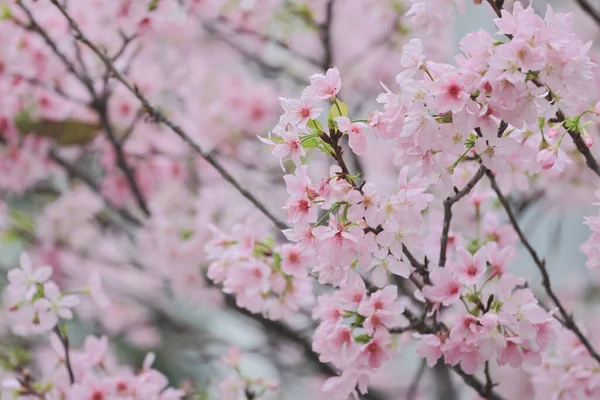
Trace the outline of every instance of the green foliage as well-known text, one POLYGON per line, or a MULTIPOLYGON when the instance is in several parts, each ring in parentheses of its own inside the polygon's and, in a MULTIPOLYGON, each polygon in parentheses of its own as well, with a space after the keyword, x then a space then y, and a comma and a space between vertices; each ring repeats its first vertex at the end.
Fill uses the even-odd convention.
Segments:
POLYGON ((348 106, 343 102, 336 98, 333 103, 329 111, 328 117, 328 121, 333 121, 336 119, 335 118, 343 116, 344 117, 348 117, 349 113, 348 110, 348 106))
POLYGON ((60 145, 64 146, 85 144, 91 141, 101 129, 99 125, 87 122, 69 119, 61 121, 57 121, 44 119, 38 120, 32 120, 30 110, 24 110, 16 116, 15 121, 16 126, 19 132, 24 135, 31 134, 51 139, 60 145))
POLYGON ((362 334, 355 337, 356 344, 357 343, 364 344, 369 343, 369 342, 371 339, 371 337, 367 334, 362 334))

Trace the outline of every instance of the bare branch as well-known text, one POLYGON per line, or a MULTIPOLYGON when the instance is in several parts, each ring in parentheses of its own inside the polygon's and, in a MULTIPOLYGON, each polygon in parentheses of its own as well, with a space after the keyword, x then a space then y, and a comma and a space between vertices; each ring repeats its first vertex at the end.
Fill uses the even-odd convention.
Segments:
POLYGON ((596 24, 600 25, 600 13, 586 0, 575 0, 578 4, 584 11, 589 16, 596 22, 596 24))
POLYGON ((452 206, 471 192, 471 191, 482 178, 487 170, 488 169, 482 164, 476 173, 462 190, 458 191, 458 189, 454 188, 455 192, 454 196, 446 198, 443 203, 444 207, 444 215, 443 228, 441 237, 439 261, 438 264, 440 267, 444 267, 446 263, 448 238, 452 215, 452 206))
POLYGON ((69 339, 67 335, 63 334, 58 326, 53 328, 53 332, 56 334, 63 346, 65 354, 65 366, 67 370, 69 378, 71 384, 74 384, 75 380, 72 366, 70 358, 70 352, 69 339))

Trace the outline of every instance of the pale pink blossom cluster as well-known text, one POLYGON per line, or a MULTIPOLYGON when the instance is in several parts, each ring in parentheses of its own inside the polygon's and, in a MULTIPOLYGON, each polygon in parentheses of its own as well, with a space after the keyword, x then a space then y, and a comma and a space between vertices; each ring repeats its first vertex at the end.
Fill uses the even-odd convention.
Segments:
POLYGON ((345 280, 338 290, 331 294, 318 297, 318 304, 313 311, 313 317, 321 321, 315 332, 313 347, 322 362, 330 362, 344 372, 338 377, 329 378, 322 389, 336 399, 345 399, 357 387, 362 394, 366 393, 370 375, 381 368, 385 361, 391 359, 394 328, 406 327, 409 323, 403 315, 405 307, 401 298, 399 300, 396 286, 389 285, 382 289, 369 294, 360 275, 353 274, 345 280))
POLYGON ((49 340, 52 353, 48 362, 48 375, 34 382, 25 382, 22 377, 16 375, 5 377, 0 384, 3 388, 18 394, 11 398, 22 400, 33 398, 51 399, 58 398, 63 398, 68 400, 126 398, 156 400, 180 400, 186 395, 185 391, 168 387, 168 380, 162 373, 151 367, 156 357, 151 353, 146 355, 141 369, 137 371, 128 366, 119 365, 110 353, 108 337, 104 336, 100 338, 93 336, 86 336, 82 350, 70 349, 68 356, 69 364, 67 369, 65 348, 59 339, 54 336, 49 340), (72 372, 73 381, 69 380, 72 372))
POLYGON ((538 300, 530 289, 518 287, 525 281, 509 273, 498 274, 493 268, 489 269, 490 273, 486 274, 486 261, 492 266, 497 253, 491 260, 487 258, 484 246, 472 256, 463 248, 457 249, 457 261, 444 268, 436 268, 431 273, 432 286, 424 286, 423 293, 428 300, 448 306, 461 300, 464 309, 460 311, 455 310, 447 319, 449 331, 436 334, 419 335, 420 340, 417 346, 417 353, 427 359, 428 365, 433 366, 442 355, 446 363, 453 365, 460 364, 464 371, 471 374, 484 363, 495 357, 498 365, 508 364, 513 368, 540 365, 542 354, 555 339, 559 323, 538 304, 538 300))
POLYGON ((59 319, 73 319, 73 308, 79 304, 79 298, 75 295, 64 292, 51 280, 52 270, 51 266, 34 266, 27 253, 22 253, 20 260, 20 268, 11 269, 8 274, 9 284, 5 290, 3 303, 5 308, 9 310, 9 316, 13 321, 12 329, 16 333, 23 335, 42 333, 50 331, 57 325, 59 319))
POLYGON ((531 369, 532 382, 535 386, 535 399, 539 400, 551 398, 558 398, 566 400, 587 399, 593 399, 600 396, 600 374, 597 367, 597 362, 591 358, 588 352, 572 332, 563 328, 551 345, 551 351, 546 352, 539 367, 531 369))
POLYGON ((22 253, 20 257, 20 268, 11 269, 8 273, 9 284, 3 294, 3 304, 8 313, 8 317, 12 320, 11 327, 16 334, 26 336, 48 332, 57 326, 60 320, 71 320, 73 316, 73 309, 80 304, 79 294, 88 294, 92 296, 93 301, 101 307, 106 307, 111 304, 104 292, 101 280, 97 272, 92 273, 89 278, 89 284, 84 287, 76 289, 63 290, 51 279, 54 269, 50 266, 35 266, 27 253, 22 253))
POLYGON ((402 165, 415 164, 420 167, 419 172, 432 181, 442 183, 447 191, 450 180, 449 176, 461 159, 469 154, 477 154, 484 165, 495 172, 501 180, 509 180, 511 175, 533 174, 540 169, 536 165, 537 149, 543 149, 537 160, 542 169, 550 169, 554 164, 560 171, 569 160, 568 156, 559 150, 566 130, 561 128, 571 123, 580 128, 583 136, 589 135, 581 126, 580 115, 556 125, 554 119, 559 107, 565 112, 572 112, 585 98, 585 85, 591 81, 593 64, 587 54, 591 43, 584 43, 569 32, 570 20, 569 14, 557 14, 549 6, 544 20, 536 15, 531 7, 524 9, 519 3, 515 3, 513 13, 502 10, 502 17, 494 19, 500 35, 496 38, 482 30, 466 35, 459 44, 463 53, 456 57, 457 66, 425 61, 418 38, 404 46, 403 64, 404 70, 396 77, 401 91, 397 94, 387 89, 377 100, 384 105, 384 111, 375 113, 370 122, 379 137, 396 139, 396 161, 402 165), (546 96, 553 96, 561 101, 549 101, 546 96), (552 143, 552 155, 548 155, 549 142, 552 143))
POLYGON ((214 237, 205 247, 207 253, 212 262, 208 268, 207 277, 216 283, 223 285, 223 292, 234 295, 238 305, 255 313, 261 313, 271 319, 286 319, 314 302, 313 281, 308 274, 308 269, 312 259, 297 246, 291 244, 275 245, 272 238, 262 234, 250 220, 247 224, 239 224, 233 227, 231 233, 226 233, 212 226, 214 237))

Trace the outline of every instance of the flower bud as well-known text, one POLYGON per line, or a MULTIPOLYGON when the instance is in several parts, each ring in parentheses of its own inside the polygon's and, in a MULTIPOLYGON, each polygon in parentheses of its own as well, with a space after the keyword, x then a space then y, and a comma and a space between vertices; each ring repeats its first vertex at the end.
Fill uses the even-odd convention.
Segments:
POLYGON ((542 169, 548 169, 552 168, 555 163, 557 159, 557 151, 552 148, 548 148, 540 151, 537 155, 536 159, 538 163, 542 169))
POLYGON ((558 134, 559 126, 554 126, 550 128, 547 134, 547 137, 550 138, 555 138, 558 134))
POLYGON ((600 101, 599 101, 595 104, 594 108, 594 112, 599 115, 600 115, 600 101))
POLYGON ((584 141, 585 145, 589 148, 593 145, 595 140, 592 136, 588 134, 589 135, 584 135, 584 141))

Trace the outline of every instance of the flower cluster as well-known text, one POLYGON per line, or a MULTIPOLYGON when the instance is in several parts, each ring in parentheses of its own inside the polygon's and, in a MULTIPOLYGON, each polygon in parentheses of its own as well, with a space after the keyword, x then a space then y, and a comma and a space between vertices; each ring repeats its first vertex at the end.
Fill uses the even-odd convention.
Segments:
POLYGON ((216 283, 222 284, 224 293, 234 294, 238 305, 256 313, 261 313, 271 319, 288 318, 303 307, 313 304, 312 280, 307 273, 311 259, 304 254, 299 247, 290 244, 282 245, 275 245, 272 238, 262 235, 250 221, 249 223, 234 226, 230 234, 225 233, 213 226, 214 238, 205 247, 207 253, 212 262, 208 269, 208 277, 216 283))
POLYGON ((339 290, 331 294, 323 295, 318 298, 318 304, 313 311, 313 317, 321 321, 315 332, 313 348, 319 355, 320 362, 330 362, 343 371, 341 376, 330 378, 322 388, 334 398, 344 399, 358 386, 361 393, 366 393, 370 375, 381 367, 391 356, 392 333, 395 333, 394 328, 403 328, 409 324, 403 314, 405 307, 398 295, 396 286, 391 285, 369 294, 361 277, 355 274, 344 281, 339 290))
MULTIPOLYGON (((427 359, 430 366, 434 365, 440 356, 444 356, 445 362, 451 365, 460 364, 465 372, 471 374, 480 366, 494 357, 499 365, 507 364, 514 368, 525 366, 539 366, 541 362, 541 355, 555 337, 558 323, 548 312, 538 305, 538 301, 531 290, 520 286, 524 281, 509 273, 498 273, 497 269, 490 267, 487 275, 486 261, 491 267, 496 260, 501 261, 498 252, 489 259, 485 253, 485 248, 481 248, 472 257, 464 248, 458 248, 457 253, 457 260, 445 268, 438 268, 432 271, 431 276, 432 286, 424 286, 423 293, 427 299, 448 306, 460 300, 464 306, 462 312, 455 310, 447 319, 448 330, 435 334, 418 335, 421 340, 417 347, 417 353, 427 359)), ((495 245, 490 248, 497 249, 495 245)))
POLYGON ((535 400, 541 400, 556 397, 567 400, 584 399, 592 399, 600 396, 600 374, 597 367, 597 362, 592 359, 585 348, 572 332, 562 329, 551 347, 552 351, 547 352, 542 359, 541 366, 531 370, 533 383, 536 387, 535 400))
POLYGON ((178 400, 183 398, 186 393, 182 390, 169 387, 167 378, 161 373, 152 367, 155 357, 152 353, 147 354, 144 360, 142 368, 137 372, 127 366, 119 365, 109 351, 109 343, 107 337, 98 338, 93 336, 86 337, 82 350, 70 349, 67 358, 64 346, 59 339, 53 336, 50 343, 54 365, 48 365, 50 373, 43 379, 32 381, 30 376, 24 378, 17 375, 5 377, 1 384, 5 390, 10 391, 15 398, 33 398, 28 396, 46 399, 52 398, 79 399, 138 398, 152 400, 178 400))
POLYGON ((72 309, 80 303, 77 296, 62 292, 55 282, 51 281, 52 268, 48 266, 35 267, 27 254, 23 253, 20 259, 20 268, 12 269, 8 274, 9 284, 4 293, 4 303, 9 312, 9 317, 13 319, 13 329, 17 334, 24 335, 51 331, 57 324, 60 318, 65 319, 71 319, 73 315, 72 309))

